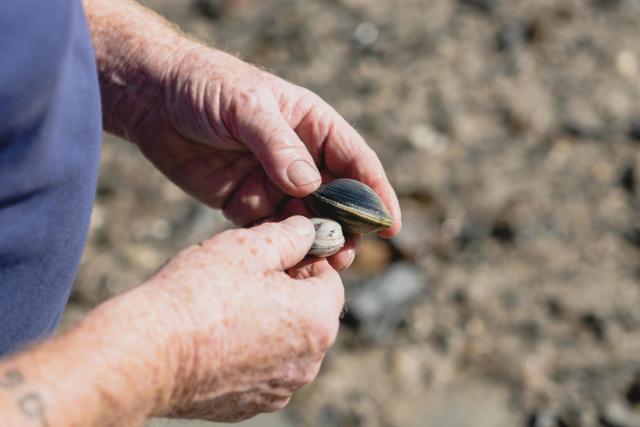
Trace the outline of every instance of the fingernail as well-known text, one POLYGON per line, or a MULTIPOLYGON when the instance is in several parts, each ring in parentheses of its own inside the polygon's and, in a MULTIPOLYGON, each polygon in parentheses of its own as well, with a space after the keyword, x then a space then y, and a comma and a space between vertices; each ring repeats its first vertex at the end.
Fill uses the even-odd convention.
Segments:
POLYGON ((347 268, 352 265, 355 259, 356 255, 356 251, 352 249, 346 250, 349 257, 349 261, 346 266, 346 268, 347 268))
POLYGON ((290 164, 287 170, 287 175, 289 179, 294 185, 299 186, 305 186, 312 183, 319 182, 321 178, 317 170, 310 164, 303 160, 297 160, 290 164))

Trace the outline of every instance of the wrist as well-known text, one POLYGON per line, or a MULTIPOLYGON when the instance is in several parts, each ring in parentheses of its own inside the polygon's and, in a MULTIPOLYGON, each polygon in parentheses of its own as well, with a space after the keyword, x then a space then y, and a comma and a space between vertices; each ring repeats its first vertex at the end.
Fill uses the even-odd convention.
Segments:
POLYGON ((104 129, 126 139, 134 141, 137 126, 150 114, 159 113, 158 108, 163 105, 164 89, 173 64, 184 49, 194 43, 181 33, 172 25, 153 12, 133 2, 128 1, 98 0, 85 0, 85 7, 95 51, 99 75, 102 102, 104 129))
POLYGON ((138 288, 103 304, 91 313, 78 325, 66 333, 7 359, 0 366, 0 372, 14 372, 19 381, 14 389, 0 390, 0 408, 8 413, 7 417, 38 417, 45 425, 81 425, 92 426, 115 425, 126 427, 141 426, 148 417, 164 409, 170 401, 179 353, 168 344, 172 341, 172 327, 176 324, 170 311, 162 313, 164 303, 162 295, 138 288), (37 414, 25 413, 19 402, 28 397, 37 406, 37 414))
POLYGON ((112 395, 125 397, 119 406, 123 412, 147 417, 165 413, 171 404, 179 373, 188 357, 187 353, 188 347, 182 344, 182 315, 170 295, 152 284, 143 285, 106 303, 96 310, 94 319, 89 320, 101 325, 110 324, 107 334, 112 335, 113 342, 106 351, 107 363, 111 371, 120 375, 113 383, 112 395), (135 398, 131 399, 132 393, 135 398))
MULTIPOLYGON (((168 296, 143 285, 104 303, 91 313, 78 327, 63 338, 72 341, 65 344, 67 348, 87 348, 86 353, 78 357, 77 365, 83 367, 75 372, 89 382, 88 395, 98 400, 98 406, 106 410, 102 416, 106 420, 116 416, 115 423, 120 419, 143 420, 162 411, 169 405, 178 367, 181 360, 177 329, 179 325, 173 312, 169 309, 168 296)), ((70 382, 70 386, 79 383, 76 379, 70 382)))

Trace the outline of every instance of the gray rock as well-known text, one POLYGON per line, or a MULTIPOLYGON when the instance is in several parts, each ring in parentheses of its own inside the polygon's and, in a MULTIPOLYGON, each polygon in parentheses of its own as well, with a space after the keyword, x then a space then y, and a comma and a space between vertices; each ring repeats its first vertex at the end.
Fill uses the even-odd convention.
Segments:
POLYGON ((348 298, 349 313, 358 323, 360 327, 360 332, 363 337, 378 342, 385 342, 401 322, 411 304, 426 291, 426 284, 424 276, 416 267, 408 263, 402 262, 392 265, 383 275, 375 277, 356 289, 348 298))
POLYGON ((217 20, 223 15, 226 10, 228 6, 228 0, 195 0, 194 4, 199 13, 203 16, 212 20, 217 20))
POLYGON ((640 413, 634 411, 627 405, 618 401, 611 401, 605 408, 601 417, 601 425, 609 427, 640 427, 640 413))

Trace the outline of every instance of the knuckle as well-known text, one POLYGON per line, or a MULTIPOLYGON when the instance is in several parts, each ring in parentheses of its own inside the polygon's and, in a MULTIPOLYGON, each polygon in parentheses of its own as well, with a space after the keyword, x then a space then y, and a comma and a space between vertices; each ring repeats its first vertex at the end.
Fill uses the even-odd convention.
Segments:
POLYGON ((335 341, 338 329, 338 320, 332 320, 325 323, 323 328, 320 329, 318 335, 318 347, 323 353, 327 351, 335 341))
POLYGON ((326 312, 323 316, 317 316, 308 323, 307 330, 308 333, 307 338, 309 350, 310 354, 324 354, 330 347, 333 343, 336 337, 339 323, 338 319, 326 319, 326 312))
POLYGON ((323 298, 319 298, 317 301, 319 311, 325 314, 325 318, 327 312, 330 311, 335 314, 338 315, 342 308, 345 302, 345 290, 339 272, 333 271, 327 275, 322 284, 323 294, 323 298))
POLYGON ((308 102, 314 105, 324 104, 325 102, 318 94, 311 90, 307 88, 301 87, 301 98, 305 99, 308 102))
POLYGON ((305 370, 301 379, 302 386, 306 385, 312 382, 318 375, 320 367, 320 363, 319 362, 314 364, 305 370))
POLYGON ((262 109, 262 108, 265 103, 265 90, 258 85, 252 85, 250 86, 246 86, 237 90, 235 96, 240 106, 244 109, 249 112, 254 112, 262 109))

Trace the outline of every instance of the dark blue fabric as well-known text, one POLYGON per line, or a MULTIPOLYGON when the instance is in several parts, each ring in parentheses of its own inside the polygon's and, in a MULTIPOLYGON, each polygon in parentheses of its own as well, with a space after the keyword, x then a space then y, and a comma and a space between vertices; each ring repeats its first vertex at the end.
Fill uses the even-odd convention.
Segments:
POLYGON ((0 7, 0 355, 13 351, 52 332, 57 324, 68 298, 86 237, 95 190, 100 146, 101 116, 96 66, 81 0, 2 0, 0 7))

